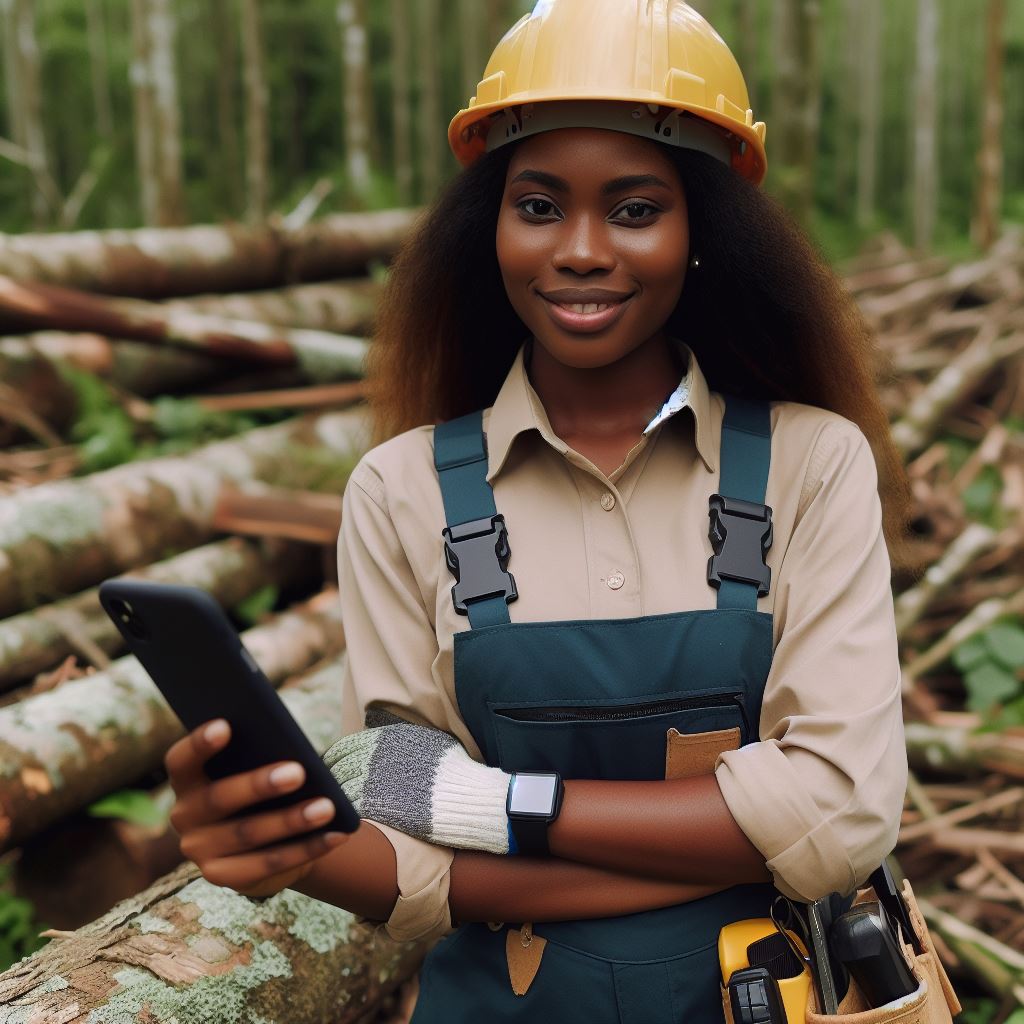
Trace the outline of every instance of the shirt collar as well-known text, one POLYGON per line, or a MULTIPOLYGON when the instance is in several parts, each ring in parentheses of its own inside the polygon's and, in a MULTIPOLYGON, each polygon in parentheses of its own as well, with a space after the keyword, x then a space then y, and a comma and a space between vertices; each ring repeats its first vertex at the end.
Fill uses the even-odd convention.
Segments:
MULTIPOLYGON (((520 348, 490 411, 487 427, 488 457, 487 481, 492 481, 501 470, 517 437, 530 430, 536 430, 559 454, 565 454, 569 447, 553 433, 546 411, 528 378, 525 362, 526 344, 520 348)), ((687 367, 682 379, 644 431, 646 436, 684 409, 689 409, 694 419, 696 449, 710 473, 717 471, 717 453, 712 446, 711 411, 710 394, 706 380, 691 348, 680 340, 673 340, 687 367)))

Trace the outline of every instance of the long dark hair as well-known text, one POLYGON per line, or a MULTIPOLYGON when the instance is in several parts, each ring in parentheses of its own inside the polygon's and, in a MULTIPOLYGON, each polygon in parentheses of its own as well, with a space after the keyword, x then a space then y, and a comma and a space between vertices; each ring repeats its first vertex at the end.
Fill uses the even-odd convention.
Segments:
MULTIPOLYGON (((749 397, 802 402, 837 412, 857 424, 868 439, 877 464, 887 542, 894 562, 900 562, 910 502, 904 469, 875 386, 872 333, 840 280, 788 212, 774 199, 713 158, 691 150, 667 148, 680 175, 688 206, 691 253, 700 256, 700 268, 688 272, 681 298, 666 327, 692 347, 711 389, 749 397)), ((521 344, 529 333, 507 298, 496 257, 495 236, 513 143, 487 155, 455 177, 420 221, 395 260, 381 302, 367 373, 377 443, 418 425, 443 421, 492 404, 521 344)))

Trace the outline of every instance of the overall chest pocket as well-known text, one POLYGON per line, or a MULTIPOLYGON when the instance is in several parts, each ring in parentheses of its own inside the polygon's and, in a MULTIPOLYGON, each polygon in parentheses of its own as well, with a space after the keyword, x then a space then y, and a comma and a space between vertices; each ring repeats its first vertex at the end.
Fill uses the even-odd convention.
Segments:
POLYGON ((499 765, 505 771, 558 771, 566 779, 652 780, 665 778, 667 746, 671 729, 685 736, 738 730, 738 741, 727 745, 736 747, 749 741, 749 728, 743 694, 740 690, 682 695, 651 695, 633 699, 577 702, 561 699, 528 703, 488 702, 499 765))

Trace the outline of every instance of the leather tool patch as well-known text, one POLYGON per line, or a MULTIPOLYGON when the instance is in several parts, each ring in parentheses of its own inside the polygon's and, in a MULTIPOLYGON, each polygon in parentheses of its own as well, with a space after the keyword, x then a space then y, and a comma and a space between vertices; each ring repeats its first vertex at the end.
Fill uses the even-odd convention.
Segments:
POLYGON ((671 727, 667 733, 665 779, 686 778, 713 773, 718 754, 724 751, 738 749, 740 745, 741 731, 739 727, 734 728, 689 734, 684 734, 671 727))
POLYGON ((522 996, 527 993, 539 969, 547 940, 532 933, 532 925, 528 923, 523 925, 521 930, 509 929, 506 939, 506 954, 510 979, 515 995, 522 996))

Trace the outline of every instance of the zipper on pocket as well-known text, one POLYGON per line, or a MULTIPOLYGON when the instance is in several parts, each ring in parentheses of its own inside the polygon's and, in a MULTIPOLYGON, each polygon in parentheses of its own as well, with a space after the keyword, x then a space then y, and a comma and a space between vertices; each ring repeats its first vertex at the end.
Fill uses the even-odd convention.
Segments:
POLYGON ((739 694, 717 694, 703 697, 683 698, 672 698, 640 704, 623 706, 603 706, 520 708, 509 708, 495 709, 495 715, 515 721, 545 723, 630 720, 646 718, 679 711, 716 708, 728 709, 734 707, 738 708, 745 727, 746 715, 739 694))

